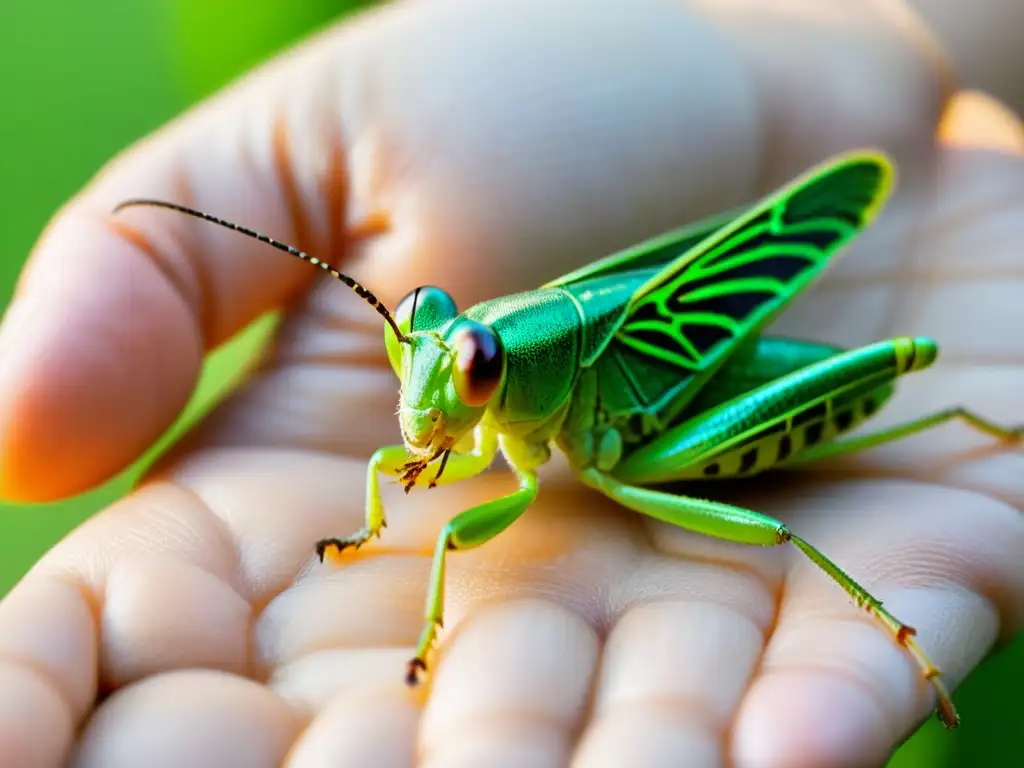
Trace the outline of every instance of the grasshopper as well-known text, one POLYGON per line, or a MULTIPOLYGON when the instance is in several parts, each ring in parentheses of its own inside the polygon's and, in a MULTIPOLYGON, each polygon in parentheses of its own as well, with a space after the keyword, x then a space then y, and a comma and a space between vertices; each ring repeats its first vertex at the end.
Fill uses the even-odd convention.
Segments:
POLYGON ((741 213, 722 214, 645 241, 529 291, 478 303, 460 314, 453 299, 441 288, 426 285, 409 292, 392 314, 367 288, 315 257, 252 230, 177 204, 156 200, 129 200, 117 207, 152 205, 172 209, 239 231, 319 267, 354 290, 384 317, 386 354, 400 382, 398 415, 404 443, 378 449, 368 463, 365 526, 347 537, 321 540, 315 547, 321 561, 379 537, 385 525, 379 476, 397 476, 408 492, 436 462, 428 487, 459 481, 485 472, 500 449, 519 482, 514 492, 458 513, 443 527, 436 542, 422 634, 406 674, 410 686, 422 681, 443 620, 445 563, 449 551, 475 548, 504 532, 538 496, 538 469, 550 459, 552 442, 563 451, 581 483, 633 511, 705 535, 752 546, 795 545, 879 623, 909 655, 935 690, 939 720, 953 728, 960 720, 938 670, 914 639, 915 630, 887 611, 877 599, 815 547, 776 519, 736 506, 667 492, 657 487, 671 482, 739 478, 868 449, 958 418, 998 440, 1020 441, 1024 427, 1005 428, 958 406, 871 434, 845 437, 889 401, 899 376, 928 368, 938 357, 938 345, 929 337, 895 337, 855 349, 760 335, 763 328, 825 271, 837 253, 872 222, 892 191, 896 170, 888 157, 877 150, 859 150, 840 155, 814 168, 741 213))

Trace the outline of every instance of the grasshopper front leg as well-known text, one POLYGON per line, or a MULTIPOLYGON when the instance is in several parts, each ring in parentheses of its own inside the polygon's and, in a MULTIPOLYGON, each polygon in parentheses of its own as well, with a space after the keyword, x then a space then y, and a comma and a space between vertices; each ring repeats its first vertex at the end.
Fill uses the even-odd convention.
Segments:
MULTIPOLYGON (((375 452, 368 465, 366 484, 366 510, 364 528, 344 538, 329 538, 319 541, 315 547, 321 562, 328 558, 335 561, 347 547, 357 549, 374 537, 379 537, 382 529, 387 525, 380 492, 380 475, 401 475, 408 462, 408 454, 404 445, 395 445, 382 448, 375 452)), ((473 448, 467 453, 452 455, 445 465, 444 473, 432 479, 431 486, 455 482, 480 474, 492 463, 497 451, 498 443, 496 435, 492 429, 480 425, 473 432, 473 448)))
POLYGON ((520 517, 536 498, 538 491, 538 480, 536 469, 551 456, 546 445, 526 443, 517 439, 503 436, 501 440, 502 450, 518 479, 519 488, 513 493, 468 509, 450 520, 441 531, 436 542, 425 612, 425 624, 413 658, 408 664, 406 682, 411 686, 418 685, 427 671, 427 662, 436 641, 438 631, 443 625, 445 573, 447 553, 452 550, 469 550, 484 544, 499 535, 520 517))

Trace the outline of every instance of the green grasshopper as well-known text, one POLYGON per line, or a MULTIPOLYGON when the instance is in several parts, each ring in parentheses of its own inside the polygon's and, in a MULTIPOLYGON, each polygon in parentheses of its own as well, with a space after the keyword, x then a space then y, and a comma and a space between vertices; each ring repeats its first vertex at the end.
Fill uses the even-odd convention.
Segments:
POLYGON ((762 336, 760 331, 825 270, 839 250, 871 223, 893 189, 895 170, 886 155, 871 150, 846 153, 814 168, 741 214, 721 215, 656 237, 529 291, 480 303, 460 314, 452 298, 439 287, 423 286, 406 295, 393 315, 362 285, 316 258, 257 232, 176 204, 153 200, 131 200, 119 206, 156 204, 239 231, 319 267, 354 290, 384 317, 387 356, 401 383, 398 414, 404 443, 378 449, 369 460, 364 528, 348 537, 321 540, 316 548, 321 561, 378 537, 385 526, 379 475, 398 476, 408 492, 432 463, 438 462, 428 487, 459 481, 485 472, 500 449, 518 480, 518 490, 451 517, 437 538, 422 634, 406 674, 410 686, 422 681, 443 619, 445 563, 448 551, 473 549, 498 536, 521 516, 538 495, 538 468, 548 461, 555 441, 584 485, 636 512, 702 534, 748 545, 795 545, 871 615, 905 648, 936 692, 938 717, 950 728, 960 721, 938 670, 914 640, 915 633, 827 557, 779 521, 745 508, 665 492, 655 487, 673 482, 743 477, 874 447, 957 418, 998 439, 1020 440, 1024 428, 1002 428, 962 408, 951 408, 872 434, 835 441, 875 413, 891 396, 898 376, 927 368, 937 359, 938 345, 928 337, 898 337, 850 350, 823 344, 762 336))

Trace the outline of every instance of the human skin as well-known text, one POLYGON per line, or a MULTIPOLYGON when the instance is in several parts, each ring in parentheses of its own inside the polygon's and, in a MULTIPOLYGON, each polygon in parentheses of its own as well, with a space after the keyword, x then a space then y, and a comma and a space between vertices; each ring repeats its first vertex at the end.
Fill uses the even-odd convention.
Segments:
POLYGON ((976 0, 968 4, 959 0, 908 0, 907 5, 916 11, 948 51, 951 58, 956 62, 961 81, 968 87, 982 89, 995 94, 1018 113, 1024 111, 1024 79, 1021 75, 1024 53, 1020 31, 1024 28, 1024 4, 1011 0, 976 0))
MULTIPOLYGON (((556 16, 543 1, 435 0, 397 4, 341 25, 259 71, 125 152, 59 212, 36 246, 0 336, 0 494, 18 500, 54 500, 93 486, 133 460, 171 423, 188 399, 204 354, 270 308, 288 308, 265 364, 132 493, 67 536, 0 604, 0 754, 17 766, 541 766, 829 766, 879 764, 929 713, 935 699, 909 658, 825 576, 788 549, 758 550, 703 538, 633 515, 570 483, 556 465, 530 512, 490 545, 449 558, 446 627, 429 688, 408 691, 402 672, 420 629, 432 545, 445 519, 510 487, 506 472, 406 496, 386 490, 389 528, 341 569, 315 563, 313 543, 361 527, 366 457, 397 438, 395 381, 385 359, 380 318, 344 288, 259 243, 163 210, 110 211, 123 198, 168 198, 244 223, 343 265, 391 306, 414 285, 441 283, 461 305, 527 288, 646 236, 758 197, 827 156, 856 146, 882 146, 899 162, 902 190, 876 224, 772 330, 851 346, 892 335, 931 334, 943 347, 935 369, 907 377, 879 425, 960 403, 1004 423, 1020 422, 1024 367, 1019 243, 1024 235, 1024 134, 1018 121, 988 98, 956 98, 954 61, 899 3, 563 0, 556 16)), ((996 645, 1014 639, 1024 619, 1022 455, 956 424, 861 456, 747 490, 723 485, 722 497, 778 517, 860 580, 906 622, 955 687, 996 645)))

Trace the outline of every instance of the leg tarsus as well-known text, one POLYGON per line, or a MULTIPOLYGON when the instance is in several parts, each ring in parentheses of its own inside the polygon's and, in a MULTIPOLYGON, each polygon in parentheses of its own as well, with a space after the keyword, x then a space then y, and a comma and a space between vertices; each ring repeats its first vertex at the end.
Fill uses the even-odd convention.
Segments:
POLYGON ((321 563, 328 559, 336 562, 346 548, 358 549, 373 538, 379 538, 382 529, 387 526, 380 495, 379 473, 394 474, 399 471, 408 458, 404 445, 392 445, 380 449, 374 453, 368 465, 366 480, 366 509, 364 527, 344 538, 331 537, 323 539, 316 544, 316 551, 321 563))
POLYGON ((407 665, 406 684, 411 687, 415 687, 421 684, 425 678, 427 670, 426 663, 418 657, 409 661, 407 665))
POLYGON ((959 723, 959 717, 951 698, 941 679, 941 672, 915 641, 916 630, 898 619, 883 607, 882 603, 810 543, 794 535, 787 530, 787 539, 836 582, 853 599, 855 603, 889 630, 898 644, 905 648, 920 669, 924 678, 934 690, 937 700, 937 716, 947 728, 955 728, 959 723))
MULTIPOLYGON (((343 538, 330 537, 318 541, 316 545, 316 553, 321 563, 327 560, 337 563, 343 552, 347 549, 357 550, 372 539, 380 537, 380 530, 371 530, 364 527, 347 537, 343 538)), ((380 528, 386 527, 386 523, 382 523, 380 528)))

